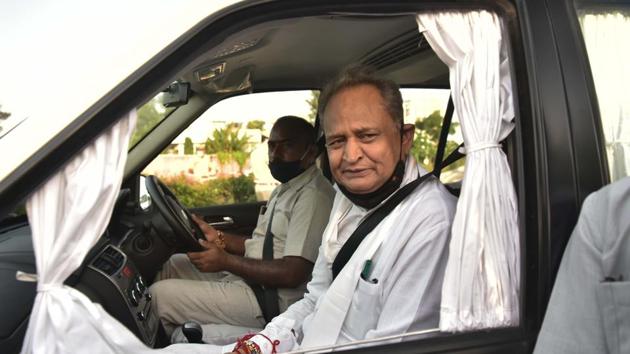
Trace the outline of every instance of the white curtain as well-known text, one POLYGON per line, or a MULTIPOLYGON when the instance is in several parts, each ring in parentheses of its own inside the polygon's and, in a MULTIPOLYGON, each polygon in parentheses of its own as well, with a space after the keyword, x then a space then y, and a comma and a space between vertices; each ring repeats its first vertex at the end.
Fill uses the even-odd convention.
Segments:
MULTIPOLYGON (((32 232, 38 277, 37 293, 21 353, 142 353, 151 351, 128 330, 103 310, 101 306, 92 302, 82 293, 63 284, 64 280, 79 267, 89 250, 103 233, 110 219, 113 207, 120 188, 130 135, 135 125, 136 115, 134 110, 85 148, 32 195, 27 202, 27 211, 32 232)), ((188 352, 201 351, 193 345, 188 352)), ((171 347, 166 351, 177 352, 178 347, 171 347)))
POLYGON ((418 14, 417 19, 420 30, 440 59, 449 66, 451 93, 460 122, 467 154, 464 179, 452 230, 452 237, 442 294, 440 329, 444 331, 464 331, 483 328, 519 325, 520 250, 516 196, 507 159, 499 144, 513 128, 514 113, 507 45, 498 16, 486 11, 457 12, 449 11, 418 14))
POLYGON ((611 180, 614 181, 629 175, 630 159, 630 67, 627 63, 630 58, 630 10, 585 10, 579 12, 579 17, 591 67, 598 100, 611 176, 611 180))

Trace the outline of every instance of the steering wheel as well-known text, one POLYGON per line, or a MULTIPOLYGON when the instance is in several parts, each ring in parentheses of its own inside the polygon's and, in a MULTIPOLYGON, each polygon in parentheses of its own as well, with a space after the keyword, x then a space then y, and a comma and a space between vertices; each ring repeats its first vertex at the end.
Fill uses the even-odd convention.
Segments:
POLYGON ((183 249, 189 251, 201 251, 205 249, 197 242, 206 237, 192 217, 190 213, 178 200, 169 188, 154 175, 150 175, 145 178, 146 189, 151 198, 153 203, 157 208, 162 216, 175 233, 176 237, 181 243, 183 249))

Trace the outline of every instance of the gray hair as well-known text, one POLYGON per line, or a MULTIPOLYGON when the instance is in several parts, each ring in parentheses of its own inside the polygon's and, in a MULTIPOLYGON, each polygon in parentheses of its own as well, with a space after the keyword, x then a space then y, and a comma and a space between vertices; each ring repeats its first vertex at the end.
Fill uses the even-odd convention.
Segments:
POLYGON ((329 102, 334 96, 345 89, 363 85, 370 85, 376 88, 379 92, 383 100, 385 110, 387 111, 397 125, 401 127, 404 123, 404 117, 402 99, 399 87, 394 81, 381 78, 375 75, 375 69, 371 67, 363 65, 354 65, 343 70, 334 78, 327 83, 319 97, 318 110, 321 119, 329 102))

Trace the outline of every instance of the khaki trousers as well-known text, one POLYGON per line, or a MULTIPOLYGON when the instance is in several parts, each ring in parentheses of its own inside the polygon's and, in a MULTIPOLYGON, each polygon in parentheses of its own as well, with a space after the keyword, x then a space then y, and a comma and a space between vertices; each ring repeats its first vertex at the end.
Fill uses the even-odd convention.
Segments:
POLYGON ((240 278, 228 273, 201 273, 194 267, 185 254, 175 254, 168 260, 156 277, 156 281, 150 288, 156 312, 165 328, 166 333, 170 336, 176 327, 189 320, 193 320, 203 324, 224 324, 252 328, 263 328, 265 324, 261 309, 251 288, 240 278))

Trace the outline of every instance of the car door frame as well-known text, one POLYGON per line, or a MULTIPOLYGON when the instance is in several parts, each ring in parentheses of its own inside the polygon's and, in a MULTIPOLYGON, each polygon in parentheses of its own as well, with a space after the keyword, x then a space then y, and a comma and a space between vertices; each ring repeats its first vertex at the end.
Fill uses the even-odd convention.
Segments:
MULTIPOLYGON (((542 319, 561 252, 577 219, 579 208, 585 195, 609 182, 602 167, 606 163, 601 142, 601 127, 590 132, 579 124, 596 127, 600 123, 589 69, 579 73, 584 67, 584 62, 570 63, 576 57, 585 57, 584 48, 575 39, 575 24, 565 2, 554 6, 551 1, 535 2, 498 0, 442 3, 413 1, 366 1, 362 2, 304 1, 297 5, 292 1, 251 1, 235 4, 211 15, 171 44, 82 114, 51 141, 45 149, 41 149, 0 183, 0 219, 6 215, 91 140, 129 111, 146 101, 167 84, 186 66, 186 62, 220 42, 228 32, 265 19, 312 14, 331 6, 349 11, 384 12, 408 12, 416 7, 451 8, 486 8, 494 10, 504 16, 512 45, 512 52, 519 118, 514 138, 512 163, 519 202, 523 251, 522 326, 508 329, 498 329, 357 349, 364 353, 414 353, 444 351, 465 353, 488 352, 506 352, 525 353, 531 351, 542 319), (594 150, 585 141, 595 144, 599 148, 594 150), (590 170, 583 166, 597 166, 590 170)), ((126 179, 133 178, 133 174, 125 174, 126 179)))

